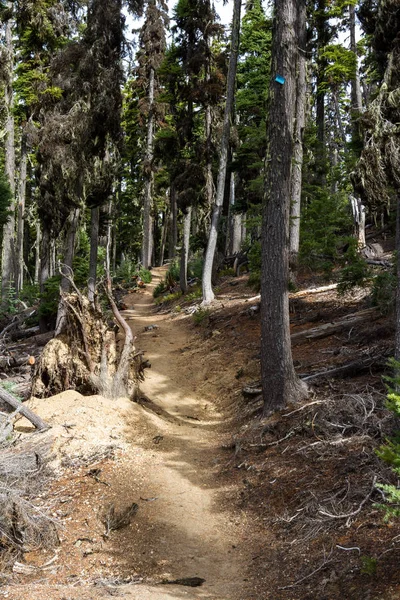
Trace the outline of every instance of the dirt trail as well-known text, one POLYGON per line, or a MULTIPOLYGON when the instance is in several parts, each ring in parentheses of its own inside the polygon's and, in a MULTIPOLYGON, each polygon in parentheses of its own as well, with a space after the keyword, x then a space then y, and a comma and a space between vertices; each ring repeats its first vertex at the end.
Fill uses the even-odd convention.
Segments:
MULTIPOLYGON (((123 313, 138 338, 137 345, 144 350, 151 365, 141 389, 146 398, 144 405, 153 424, 158 444, 153 445, 158 457, 147 474, 147 486, 157 499, 157 509, 153 514, 154 535, 148 542, 154 557, 165 561, 172 579, 197 576, 207 580, 203 586, 186 592, 189 598, 208 598, 226 600, 243 600, 249 597, 242 589, 245 567, 240 547, 240 533, 242 525, 236 515, 231 515, 219 505, 227 493, 218 477, 215 467, 219 460, 221 440, 218 430, 222 417, 202 393, 204 375, 199 365, 186 363, 183 351, 189 342, 188 331, 181 321, 171 319, 169 315, 156 313, 152 297, 152 290, 165 275, 165 269, 153 269, 153 281, 139 301, 133 296, 133 307, 123 313), (156 325, 156 329, 143 331, 148 325, 156 325), (153 409, 161 415, 154 416, 153 409)), ((184 588, 180 587, 168 597, 165 589, 163 597, 181 598, 184 588)))

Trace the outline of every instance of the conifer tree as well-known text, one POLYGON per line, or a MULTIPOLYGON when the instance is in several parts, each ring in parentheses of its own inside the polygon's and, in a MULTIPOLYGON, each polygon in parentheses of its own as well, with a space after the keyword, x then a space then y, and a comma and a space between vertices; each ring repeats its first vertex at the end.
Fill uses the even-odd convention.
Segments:
POLYGON ((305 384, 298 379, 294 369, 291 351, 288 287, 289 281, 289 217, 290 213, 291 175, 294 139, 294 125, 296 109, 296 77, 299 47, 296 23, 298 19, 299 2, 295 0, 275 0, 270 93, 267 135, 268 148, 266 158, 265 194, 263 210, 262 239, 261 306, 261 368, 264 405, 264 414, 283 408, 288 402, 298 400, 307 394, 305 384))

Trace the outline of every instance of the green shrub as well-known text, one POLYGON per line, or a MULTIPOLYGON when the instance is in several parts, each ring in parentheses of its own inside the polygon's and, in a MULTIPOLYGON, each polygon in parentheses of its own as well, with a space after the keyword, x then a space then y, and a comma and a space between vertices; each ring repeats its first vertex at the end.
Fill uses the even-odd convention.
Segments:
POLYGON ((179 261, 175 260, 170 264, 166 276, 166 281, 169 280, 179 281, 180 269, 179 261))
POLYGON ((138 274, 141 279, 144 283, 151 283, 152 279, 152 275, 150 271, 146 269, 142 268, 141 267, 138 274))
POLYGON ((189 261, 188 266, 188 276, 193 278, 202 279, 203 263, 204 263, 203 258, 199 256, 200 257, 196 257, 189 261))
MULTIPOLYGON (((378 457, 390 465, 393 472, 399 477, 400 475, 400 430, 395 435, 386 441, 376 452, 378 457)), ((394 376, 385 378, 388 382, 389 388, 386 402, 386 406, 397 418, 400 417, 400 363, 392 359, 388 363, 394 370, 394 376)), ((385 522, 393 518, 400 517, 400 491, 399 486, 383 484, 376 485, 385 492, 386 503, 376 505, 383 510, 385 522)))
POLYGON ((155 299, 155 304, 158 305, 174 301, 182 296, 182 292, 180 290, 179 292, 171 293, 164 296, 160 296, 155 299))
POLYGON ((186 294, 185 299, 185 300, 189 302, 193 302, 201 298, 202 296, 202 288, 199 284, 199 286, 194 287, 190 293, 186 294))
POLYGON ((393 312, 395 305, 395 300, 397 280, 395 273, 391 272, 386 272, 378 274, 373 282, 371 294, 371 299, 373 306, 377 306, 382 314, 389 314, 393 312))
POLYGON ((344 294, 351 291, 357 287, 366 287, 371 281, 371 270, 364 259, 360 254, 358 250, 358 241, 354 238, 349 238, 348 243, 348 248, 344 255, 345 266, 341 271, 339 276, 338 293, 340 294, 344 294))
POLYGON ((194 322, 196 326, 199 326, 206 319, 208 319, 210 312, 210 310, 205 308, 200 308, 195 312, 193 313, 192 317, 194 322))
POLYGON ((166 285, 164 282, 160 282, 155 288, 153 292, 153 297, 155 298, 159 298, 163 293, 167 291, 166 285))

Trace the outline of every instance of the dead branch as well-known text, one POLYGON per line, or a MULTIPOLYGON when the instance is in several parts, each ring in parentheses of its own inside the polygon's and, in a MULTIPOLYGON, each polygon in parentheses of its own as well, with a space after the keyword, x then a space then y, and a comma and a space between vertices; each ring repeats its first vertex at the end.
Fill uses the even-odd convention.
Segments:
POLYGON ((363 507, 366 503, 371 497, 375 489, 377 478, 378 477, 374 476, 371 488, 369 492, 362 501, 359 506, 356 510, 346 514, 333 514, 321 509, 317 512, 322 515, 328 517, 332 519, 347 519, 346 524, 349 527, 350 519, 358 515, 361 511, 363 507))
POLYGON ((26 406, 22 404, 11 394, 4 389, 5 388, 0 387, 0 399, 2 400, 17 410, 35 426, 39 431, 43 431, 48 429, 51 427, 37 415, 26 406))
POLYGON ((310 578, 327 566, 327 565, 332 563, 333 561, 331 557, 333 553, 333 548, 327 558, 325 557, 323 562, 318 568, 314 570, 310 573, 298 580, 292 584, 285 586, 277 588, 281 590, 290 589, 294 587, 295 587, 306 580, 310 578))
POLYGON ((115 318, 117 322, 125 334, 125 338, 124 345, 112 386, 113 396, 124 395, 126 394, 126 383, 128 379, 128 375, 130 366, 129 364, 132 353, 135 349, 133 345, 134 340, 131 328, 129 326, 119 311, 112 296, 111 281, 109 274, 107 272, 105 290, 115 318))

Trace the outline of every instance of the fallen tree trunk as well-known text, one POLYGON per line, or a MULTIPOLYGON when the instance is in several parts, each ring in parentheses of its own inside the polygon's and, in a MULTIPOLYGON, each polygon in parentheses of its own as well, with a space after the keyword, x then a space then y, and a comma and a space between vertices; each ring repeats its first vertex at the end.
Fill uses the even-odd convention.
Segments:
POLYGON ((355 377, 371 369, 371 367, 380 371, 384 369, 387 364, 388 356, 382 354, 370 356, 354 361, 349 362, 336 367, 319 372, 310 375, 300 376, 301 379, 306 382, 314 381, 317 379, 343 377, 355 377))
POLYGON ((15 409, 32 423, 38 430, 42 431, 46 430, 51 427, 37 415, 13 396, 13 395, 6 391, 4 388, 0 387, 0 399, 15 409))
POLYGON ((35 326, 37 327, 33 327, 26 329, 20 329, 22 330, 16 329, 17 330, 11 332, 10 335, 11 340, 14 341, 20 340, 31 337, 39 333, 39 326, 35 326))
POLYGON ((379 314, 376 308, 372 308, 348 315, 342 320, 325 324, 320 326, 298 332, 291 335, 292 345, 295 345, 307 341, 320 339, 352 328, 354 325, 379 317, 379 314))

